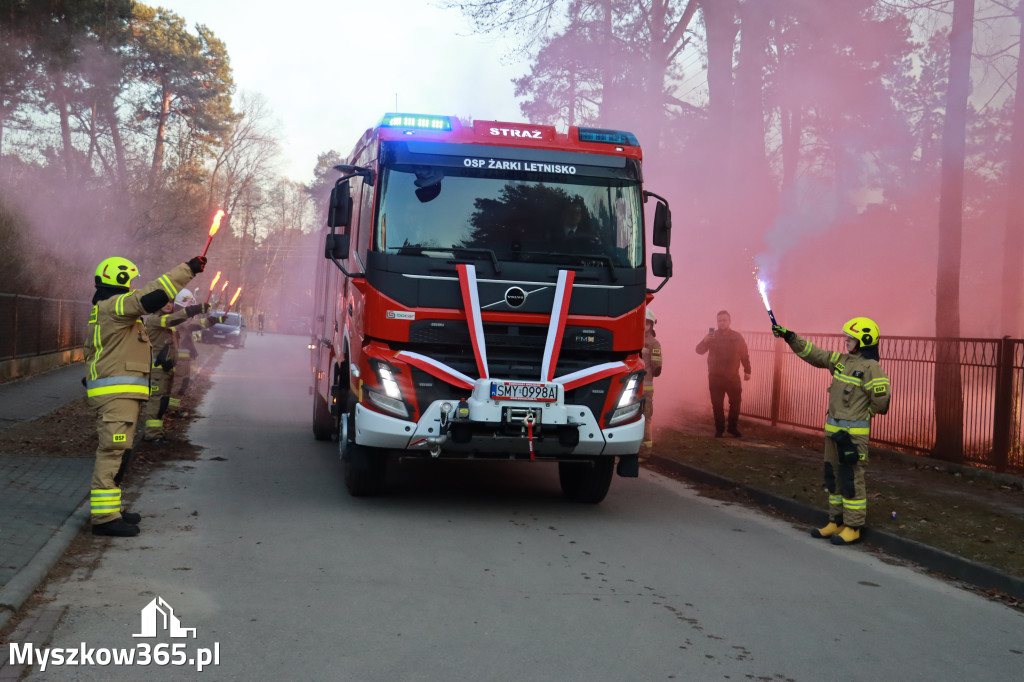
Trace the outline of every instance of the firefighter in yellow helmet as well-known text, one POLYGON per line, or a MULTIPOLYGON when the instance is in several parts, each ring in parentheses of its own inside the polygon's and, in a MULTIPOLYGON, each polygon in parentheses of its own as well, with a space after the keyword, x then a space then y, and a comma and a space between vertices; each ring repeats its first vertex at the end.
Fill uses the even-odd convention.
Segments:
POLYGON ((845 545, 858 542, 866 517, 867 499, 864 476, 868 460, 868 446, 871 418, 887 412, 891 395, 890 381, 879 365, 878 345, 880 336, 877 324, 867 317, 856 317, 846 322, 841 329, 846 336, 846 353, 830 352, 815 346, 784 327, 776 325, 772 327, 773 334, 784 339, 796 354, 811 365, 828 369, 832 375, 825 429, 824 482, 829 498, 829 524, 811 531, 812 537, 829 538, 834 545, 845 545))
MULTIPOLYGON (((142 440, 161 445, 168 443, 164 430, 164 415, 168 410, 178 357, 178 346, 176 340, 175 328, 189 318, 209 310, 209 304, 194 304, 183 307, 176 307, 174 301, 169 301, 160 311, 146 316, 145 327, 150 340, 152 361, 150 380, 150 395, 145 408, 145 428, 142 440)), ((185 300, 180 294, 187 293, 190 300, 192 294, 186 289, 182 289, 174 300, 185 300)))
POLYGON ((642 358, 645 365, 646 373, 644 377, 644 394, 645 398, 644 407, 645 427, 641 453, 644 455, 649 454, 653 445, 653 408, 654 378, 660 375, 662 368, 662 356, 661 343, 657 340, 655 330, 656 316, 648 307, 646 313, 644 347, 642 353, 642 358))
POLYGON ((140 514, 123 511, 119 484, 123 457, 133 444, 140 404, 148 399, 151 358, 149 337, 141 319, 144 314, 158 312, 186 284, 205 267, 206 259, 200 256, 180 265, 139 289, 133 289, 133 280, 140 274, 135 264, 125 258, 112 257, 101 261, 95 272, 95 287, 85 349, 87 402, 97 413, 98 444, 90 495, 92 531, 94 535, 133 536, 139 533, 140 514))

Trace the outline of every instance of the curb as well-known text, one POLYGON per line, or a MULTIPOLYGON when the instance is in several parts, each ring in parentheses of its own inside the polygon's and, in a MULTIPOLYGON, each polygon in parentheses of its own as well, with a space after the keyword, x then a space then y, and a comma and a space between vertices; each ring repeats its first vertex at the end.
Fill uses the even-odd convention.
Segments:
POLYGON ((0 589, 0 629, 4 626, 11 617, 17 613, 25 602, 45 579, 53 567, 61 558, 74 538, 89 521, 89 509, 87 498, 78 507, 62 524, 39 551, 33 557, 9 582, 0 589))
MULTIPOLYGON (((993 567, 975 562, 888 532, 868 528, 861 534, 864 545, 882 550, 891 555, 914 562, 927 569, 967 583, 986 591, 994 590, 1024 601, 1024 579, 1002 573, 993 567)), ((771 507, 801 522, 812 524, 823 522, 825 515, 822 510, 763 491, 752 488, 713 473, 656 455, 650 455, 650 461, 666 470, 693 481, 718 487, 743 491, 753 502, 771 507)))

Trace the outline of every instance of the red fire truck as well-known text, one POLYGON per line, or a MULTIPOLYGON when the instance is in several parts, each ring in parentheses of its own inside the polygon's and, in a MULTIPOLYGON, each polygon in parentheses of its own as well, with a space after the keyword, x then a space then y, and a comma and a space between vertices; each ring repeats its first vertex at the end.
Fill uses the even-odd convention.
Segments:
POLYGON ((635 478, 644 428, 642 358, 646 305, 671 275, 670 214, 666 200, 642 189, 641 148, 631 132, 573 126, 563 135, 550 126, 484 121, 465 124, 450 116, 389 114, 360 138, 332 190, 316 287, 312 349, 313 432, 319 440, 337 438, 347 489, 356 497, 383 492, 389 459, 411 457, 557 462, 562 491, 569 500, 598 503, 606 496, 613 474, 635 478), (651 257, 651 273, 662 280, 657 289, 648 289, 643 206, 649 196, 657 199, 651 243, 666 250, 651 257))

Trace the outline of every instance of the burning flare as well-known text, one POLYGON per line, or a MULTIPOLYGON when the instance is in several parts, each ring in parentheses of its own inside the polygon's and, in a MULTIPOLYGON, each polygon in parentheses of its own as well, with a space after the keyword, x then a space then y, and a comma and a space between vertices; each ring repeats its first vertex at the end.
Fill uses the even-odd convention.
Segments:
POLYGON ((230 311, 230 309, 239 297, 242 288, 238 287, 235 293, 232 297, 226 309, 225 310, 225 314, 230 311))
POLYGON ((215 216, 208 234, 208 238, 202 253, 202 257, 205 257, 208 249, 212 241, 213 237, 219 229, 221 220, 225 213, 223 210, 218 210, 215 216))
POLYGON ((215 287, 221 276, 221 271, 217 271, 215 276, 210 286, 210 289, 207 295, 205 302, 209 303, 211 297, 215 287))
POLYGON ((768 282, 760 277, 756 268, 755 268, 754 273, 758 290, 761 296, 762 300, 771 320, 773 326, 777 326, 777 324, 769 301, 767 292, 768 288, 768 282))

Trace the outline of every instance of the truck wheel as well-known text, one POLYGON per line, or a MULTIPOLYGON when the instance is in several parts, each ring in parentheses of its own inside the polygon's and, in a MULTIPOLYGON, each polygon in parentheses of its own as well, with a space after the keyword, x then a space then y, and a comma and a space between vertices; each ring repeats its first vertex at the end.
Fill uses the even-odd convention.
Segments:
POLYGON ((601 502, 608 492, 614 471, 615 458, 611 456, 598 456, 579 462, 559 462, 559 479, 564 496, 574 502, 595 504, 601 502))
POLYGON ((315 392, 314 397, 313 422, 313 431, 315 439, 321 441, 330 440, 335 428, 334 420, 332 416, 325 400, 319 393, 315 392))
POLYGON ((343 459, 343 470, 345 485, 351 496, 356 497, 380 496, 385 490, 387 473, 387 452, 350 443, 346 446, 350 452, 343 459))
MULTIPOLYGON (((386 450, 359 445, 355 443, 355 428, 354 405, 350 404, 348 413, 342 415, 339 421, 338 439, 339 445, 339 454, 342 462, 344 481, 349 494, 354 497, 376 496, 383 493, 386 486, 388 455, 386 450)), ((350 398, 349 403, 355 402, 350 398)))

